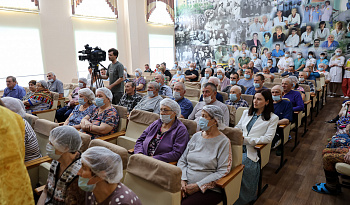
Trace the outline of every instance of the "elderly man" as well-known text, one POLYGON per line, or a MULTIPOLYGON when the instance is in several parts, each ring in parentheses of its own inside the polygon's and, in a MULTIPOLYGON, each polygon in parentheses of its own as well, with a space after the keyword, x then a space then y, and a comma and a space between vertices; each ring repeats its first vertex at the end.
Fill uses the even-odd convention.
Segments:
POLYGON ((299 75, 299 80, 298 84, 300 84, 309 85, 310 89, 310 93, 316 94, 315 93, 315 87, 313 83, 309 81, 306 81, 307 76, 306 72, 300 72, 299 75))
POLYGON ((288 76, 286 77, 291 76, 296 76, 298 79, 299 73, 300 72, 295 71, 294 66, 289 66, 288 70, 280 75, 283 77, 288 76))
POLYGON ((69 99, 69 103, 65 106, 61 108, 56 111, 56 118, 58 122, 64 122, 69 116, 75 107, 78 103, 79 95, 79 90, 83 88, 86 88, 87 84, 88 83, 86 78, 79 78, 79 86, 77 87, 70 93, 68 97, 69 99))
POLYGON ((172 70, 177 70, 178 68, 178 61, 175 61, 174 66, 173 65, 172 70))
POLYGON ((234 73, 230 74, 230 85, 229 85, 225 88, 224 88, 223 92, 225 92, 229 95, 230 94, 230 90, 232 86, 236 85, 240 87, 241 88, 241 92, 245 93, 243 92, 245 92, 245 87, 241 85, 237 85, 238 80, 239 82, 239 77, 238 73, 234 73))
POLYGON ((271 82, 273 82, 273 81, 275 77, 276 76, 272 73, 271 73, 269 68, 268 67, 264 67, 263 70, 263 75, 265 78, 266 79, 270 79, 271 82))
POLYGON ((272 26, 272 22, 268 20, 267 16, 265 15, 263 15, 262 20, 263 23, 262 24, 260 30, 260 32, 267 32, 271 30, 272 26))
POLYGON ((176 101, 179 105, 181 109, 181 117, 187 119, 193 110, 193 106, 191 102, 191 101, 184 97, 185 92, 186 94, 186 89, 185 84, 181 82, 176 82, 173 89, 173 97, 172 99, 176 101))
POLYGON ((253 70, 250 68, 248 68, 245 70, 244 79, 240 79, 237 84, 240 85, 241 85, 247 88, 253 86, 254 81, 253 76, 253 70))
POLYGON ((304 103, 302 99, 301 95, 299 91, 292 90, 293 84, 291 79, 289 78, 284 78, 282 81, 282 85, 284 94, 283 98, 288 98, 292 104, 293 108, 293 111, 303 111, 304 109, 304 103))
POLYGON ((286 51, 284 57, 281 58, 278 63, 277 66, 279 69, 279 73, 283 73, 283 72, 287 71, 288 67, 290 66, 294 66, 294 62, 292 58, 290 56, 290 51, 286 51))
POLYGON ((8 76, 6 79, 6 82, 7 86, 4 90, 3 96, 1 97, 11 97, 16 98, 21 100, 26 94, 26 92, 23 87, 19 86, 17 83, 16 78, 12 76, 8 76))
POLYGON ((165 79, 164 75, 160 74, 157 74, 155 78, 155 81, 159 84, 160 88, 159 91, 159 95, 167 96, 168 97, 172 97, 172 91, 170 87, 164 84, 165 80, 165 79))
POLYGON ((271 67, 276 67, 276 59, 272 57, 272 52, 268 51, 266 54, 266 59, 265 57, 262 61, 262 67, 270 67, 266 64, 268 64, 268 60, 271 59, 272 61, 271 67))
POLYGON ((196 65, 193 63, 191 63, 189 69, 190 70, 186 70, 185 75, 186 81, 194 82, 198 81, 199 74, 197 70, 195 70, 196 65))
POLYGON ((205 105, 215 105, 221 108, 224 114, 224 116, 223 123, 227 126, 229 126, 229 111, 227 107, 224 103, 217 101, 216 97, 217 91, 217 87, 212 83, 206 83, 203 90, 204 101, 197 103, 192 112, 188 118, 188 119, 193 120, 195 120, 197 123, 197 130, 199 130, 199 126, 198 125, 199 119, 202 115, 202 110, 205 105))
POLYGON ((63 98, 64 91, 63 87, 63 83, 59 80, 56 77, 55 73, 51 72, 49 72, 48 71, 47 76, 48 82, 47 80, 48 85, 48 89, 52 92, 60 93, 59 94, 60 99, 62 96, 63 98))
POLYGON ((311 70, 310 67, 306 67, 304 70, 305 73, 306 71, 307 78, 305 79, 310 80, 314 80, 316 84, 316 78, 320 78, 320 74, 317 72, 312 72, 312 68, 311 70))
POLYGON ((325 77, 325 83, 329 83, 331 79, 330 75, 328 71, 326 71, 327 65, 323 63, 320 63, 318 66, 318 70, 316 71, 320 74, 323 73, 325 77))
POLYGON ((237 110, 240 107, 249 107, 248 102, 241 98, 241 95, 242 91, 240 86, 235 85, 231 87, 229 96, 229 100, 225 101, 225 104, 229 105, 233 105, 237 110))
POLYGON ((127 107, 128 112, 130 113, 138 103, 142 100, 142 96, 140 94, 136 93, 136 85, 135 83, 130 81, 125 84, 125 93, 120 100, 118 104, 118 105, 122 106, 127 107))
POLYGON ((201 87, 202 89, 205 83, 206 84, 211 76, 212 76, 212 69, 210 68, 206 68, 205 71, 204 77, 202 77, 200 81, 201 87))
POLYGON ((249 34, 250 32, 252 36, 253 33, 257 33, 259 32, 262 25, 259 23, 259 17, 255 17, 254 20, 254 21, 249 27, 249 34))
MULTIPOLYGON (((211 71, 211 75, 210 75, 211 77, 214 72, 214 70, 215 69, 211 68, 211 61, 207 61, 206 66, 205 68, 209 68, 211 71)), ((205 77, 205 73, 206 69, 202 69, 201 72, 201 76, 204 77, 205 77)))
MULTIPOLYGON (((210 77, 208 81, 208 83, 212 83, 213 84, 218 88, 219 84, 220 84, 220 80, 216 77, 210 77)), ((223 96, 219 93, 217 91, 216 98, 217 100, 223 103, 223 96)), ((199 101, 203 101, 203 93, 200 97, 199 101)), ((202 91, 204 88, 203 86, 203 88, 202 91)))
POLYGON ((263 86, 263 84, 265 80, 264 76, 262 74, 258 74, 254 77, 254 81, 253 86, 249 87, 246 91, 245 94, 250 95, 255 95, 256 91, 260 90, 261 89, 267 89, 267 88, 263 86))
POLYGON ((151 112, 158 114, 160 113, 160 102, 163 98, 160 96, 158 94, 160 88, 158 83, 154 82, 150 82, 148 83, 147 92, 147 96, 144 96, 141 100, 134 108, 136 110, 141 110, 151 112))

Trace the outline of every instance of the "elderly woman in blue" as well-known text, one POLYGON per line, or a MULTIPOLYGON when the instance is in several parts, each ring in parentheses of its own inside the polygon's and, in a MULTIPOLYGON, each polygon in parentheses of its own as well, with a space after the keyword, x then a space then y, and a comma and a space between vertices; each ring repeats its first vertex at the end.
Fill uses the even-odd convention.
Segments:
POLYGON ((260 165, 258 162, 259 158, 257 152, 254 148, 255 145, 260 144, 267 144, 271 143, 275 135, 279 119, 278 116, 273 113, 274 111, 273 101, 271 92, 267 89, 262 89, 257 91, 253 99, 253 104, 250 109, 244 111, 241 118, 236 127, 243 131, 244 141, 244 149, 242 165, 243 163, 245 165, 241 186, 240 196, 234 205, 246 204, 250 203, 256 199, 256 192, 258 184, 260 172, 260 165))

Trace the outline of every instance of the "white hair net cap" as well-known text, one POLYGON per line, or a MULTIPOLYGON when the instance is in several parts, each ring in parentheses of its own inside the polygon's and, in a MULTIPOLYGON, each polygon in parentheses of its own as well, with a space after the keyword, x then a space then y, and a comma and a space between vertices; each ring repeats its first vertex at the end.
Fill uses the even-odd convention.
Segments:
POLYGON ((123 176, 123 165, 121 157, 119 155, 104 147, 99 146, 95 146, 88 149, 82 154, 81 159, 82 163, 86 166, 90 168, 92 172, 101 178, 109 183, 119 183, 123 176))
POLYGON ((23 118, 24 118, 26 114, 24 105, 22 101, 16 98, 10 97, 3 97, 1 99, 5 105, 5 107, 18 114, 23 118))
POLYGON ((215 105, 207 105, 203 107, 203 111, 204 110, 212 117, 217 121, 218 125, 218 129, 221 130, 225 129, 225 124, 224 126, 223 120, 224 114, 221 108, 215 105))
POLYGON ((113 96, 112 92, 107 88, 105 87, 101 87, 103 88, 98 88, 96 91, 96 93, 99 91, 103 92, 110 101, 111 102, 112 102, 113 96))
POLYGON ((82 88, 84 89, 80 89, 78 92, 78 94, 80 94, 86 97, 89 101, 91 103, 95 100, 95 96, 93 92, 88 88, 82 88))
POLYGON ((87 79, 83 77, 78 79, 80 80, 78 81, 81 81, 86 84, 87 84, 87 79))
POLYGON ((82 144, 82 141, 78 131, 73 127, 69 126, 61 126, 54 128, 50 133, 49 140, 54 147, 61 152, 75 152, 79 150, 82 144))
POLYGON ((134 71, 137 71, 140 75, 141 77, 142 75, 142 70, 139 68, 138 68, 134 71))
POLYGON ((43 87, 46 89, 48 89, 48 85, 46 81, 42 80, 41 80, 36 83, 40 83, 42 86, 43 87))
POLYGON ((160 106, 165 105, 163 106, 168 106, 171 110, 175 112, 177 117, 180 117, 181 115, 181 109, 178 103, 175 101, 169 98, 167 98, 163 99, 160 103, 160 106))

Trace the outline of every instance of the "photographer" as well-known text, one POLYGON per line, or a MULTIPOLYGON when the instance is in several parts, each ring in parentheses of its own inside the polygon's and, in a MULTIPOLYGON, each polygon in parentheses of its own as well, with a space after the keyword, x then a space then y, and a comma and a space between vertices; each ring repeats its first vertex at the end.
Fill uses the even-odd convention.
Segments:
POLYGON ((118 61, 117 60, 119 51, 114 48, 112 48, 108 50, 108 57, 111 62, 112 62, 108 67, 108 69, 106 75, 102 75, 101 78, 106 80, 109 76, 109 86, 106 88, 110 89, 113 95, 113 99, 112 104, 113 104, 117 105, 119 103, 120 99, 123 95, 124 89, 123 77, 124 71, 124 66, 118 61))

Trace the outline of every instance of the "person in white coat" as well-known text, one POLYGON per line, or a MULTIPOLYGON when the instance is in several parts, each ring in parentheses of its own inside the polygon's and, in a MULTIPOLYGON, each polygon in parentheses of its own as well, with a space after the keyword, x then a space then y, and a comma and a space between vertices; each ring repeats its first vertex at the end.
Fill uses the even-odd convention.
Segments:
POLYGON ((256 192, 258 185, 260 170, 259 158, 257 152, 254 148, 255 145, 260 144, 270 144, 274 138, 279 120, 278 116, 273 113, 274 108, 271 91, 267 89, 262 89, 257 91, 253 99, 253 104, 250 109, 244 111, 241 118, 236 127, 243 131, 244 142, 243 143, 243 159, 242 163, 245 167, 243 172, 243 176, 241 185, 240 196, 234 205, 247 204, 256 199, 256 192))
POLYGON ((329 63, 331 80, 330 81, 330 92, 331 92, 329 97, 335 97, 337 91, 341 85, 342 81, 342 68, 345 62, 345 58, 346 57, 342 56, 342 50, 339 48, 335 50, 335 55, 331 58, 329 63))

